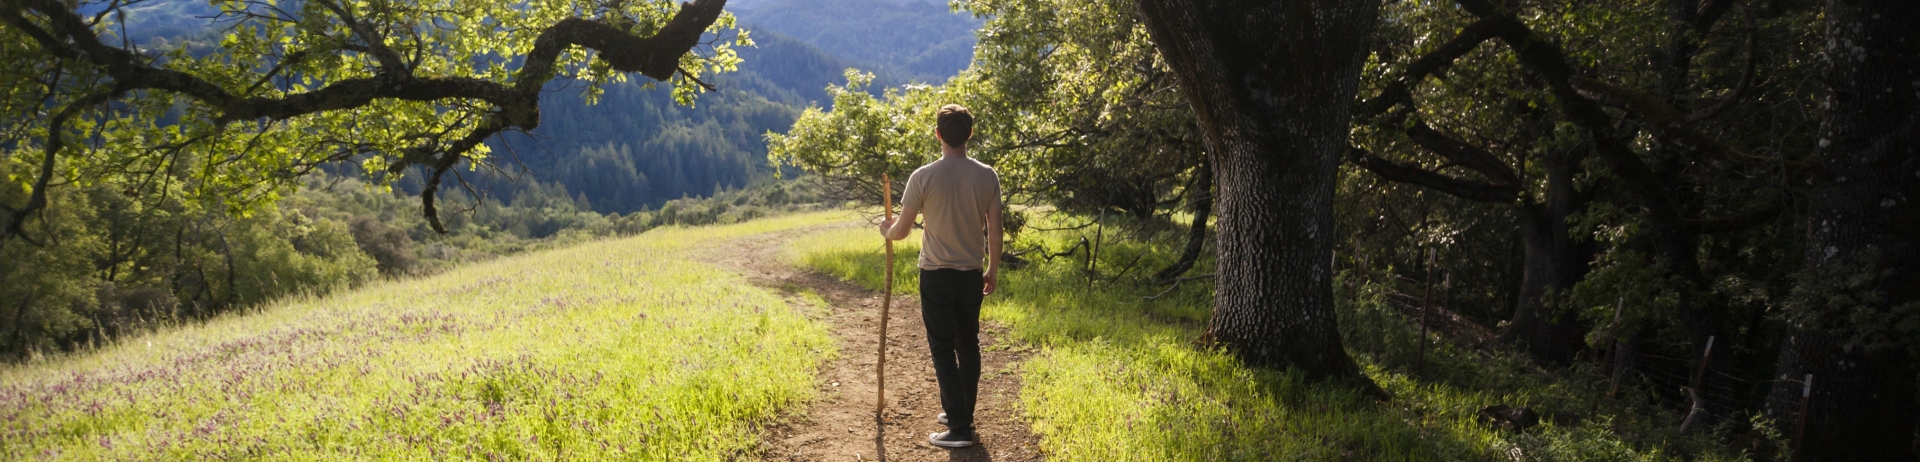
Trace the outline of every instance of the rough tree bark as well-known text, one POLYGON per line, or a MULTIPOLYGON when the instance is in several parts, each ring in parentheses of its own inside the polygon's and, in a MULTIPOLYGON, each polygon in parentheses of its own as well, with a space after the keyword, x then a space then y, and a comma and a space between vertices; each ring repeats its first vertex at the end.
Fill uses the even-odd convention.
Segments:
POLYGON ((1828 84, 1826 111, 1814 157, 1818 168, 1807 191, 1806 262, 1796 295, 1804 313, 1790 329, 1781 351, 1768 411, 1784 424, 1798 421, 1802 387, 1798 381, 1810 373, 1816 378, 1796 461, 1912 461, 1916 414, 1916 370, 1910 340, 1897 331, 1872 334, 1899 319, 1895 307, 1920 302, 1920 26, 1920 3, 1909 0, 1832 0, 1826 5, 1828 84))
POLYGON ((1375 390, 1343 348, 1333 309, 1330 267, 1333 239, 1332 203, 1336 171, 1343 152, 1366 41, 1379 12, 1377 0, 1313 0, 1289 2, 1218 0, 1142 0, 1138 4, 1151 38, 1177 76, 1181 90, 1198 118, 1218 187, 1216 247, 1219 265, 1214 312, 1204 339, 1224 346, 1248 364, 1266 367, 1296 367, 1312 378, 1350 380, 1375 390))

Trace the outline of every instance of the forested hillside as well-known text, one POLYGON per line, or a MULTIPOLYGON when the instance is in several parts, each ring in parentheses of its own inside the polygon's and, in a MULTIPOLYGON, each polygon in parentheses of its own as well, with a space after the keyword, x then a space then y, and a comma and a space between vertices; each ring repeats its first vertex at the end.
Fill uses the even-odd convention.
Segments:
POLYGON ((974 32, 983 22, 965 13, 953 14, 945 1, 927 0, 787 0, 732 4, 747 24, 798 38, 836 56, 854 61, 863 69, 901 81, 940 82, 966 68, 973 57, 974 32))
MULTIPOLYGON (((161 140, 192 129, 190 107, 173 104, 165 93, 152 93, 154 106, 125 106, 115 114, 151 131, 144 139, 116 138, 81 143, 91 154, 41 168, 37 144, 23 137, 47 128, 47 90, 86 83, 56 71, 43 81, 25 76, 61 63, 37 58, 38 48, 11 23, 3 31, 16 40, 0 51, 5 61, 35 64, 8 70, 8 137, 0 142, 0 171, 9 181, 0 191, 0 207, 10 238, 0 241, 0 296, 7 308, 0 346, 11 357, 76 348, 162 323, 204 318, 292 294, 328 292, 376 279, 434 273, 460 263, 665 225, 740 221, 818 201, 817 193, 791 182, 773 184, 762 135, 786 129, 804 107, 829 104, 826 88, 860 63, 824 53, 812 44, 753 26, 708 30, 709 46, 746 29, 755 46, 733 48, 740 60, 737 70, 701 77, 716 87, 686 105, 676 102, 671 89, 690 89, 692 82, 641 77, 606 83, 591 106, 584 93, 592 78, 579 74, 545 84, 539 94, 543 122, 529 133, 509 131, 487 140, 487 167, 449 173, 438 189, 439 224, 422 216, 429 169, 423 165, 387 171, 367 162, 401 150, 373 140, 386 135, 414 141, 421 135, 383 131, 406 124, 357 124, 317 144, 272 150, 292 157, 268 162, 235 162, 251 146, 233 145, 180 150, 196 142, 188 136, 171 146, 161 140), (403 173, 388 191, 378 182, 389 173, 403 173), (58 211, 25 221, 16 218, 41 208, 58 211)), ((132 43, 180 66, 224 61, 240 66, 258 57, 256 72, 281 76, 283 66, 322 81, 325 67, 270 52, 228 55, 234 14, 203 0, 153 0, 130 5, 84 2, 74 12, 94 21, 104 44, 132 43)), ((271 86, 253 85, 252 91, 294 90, 301 83, 283 78, 271 86)), ((404 111, 388 106, 365 114, 390 118, 404 111)), ((944 9, 925 12, 959 18, 944 9)), ((971 31, 950 31, 970 39, 971 31)))
MULTIPOLYGON (((509 134, 488 143, 507 157, 500 172, 486 172, 467 178, 478 190, 507 202, 534 183, 559 184, 587 200, 593 210, 604 213, 627 213, 660 206, 667 200, 711 195, 721 188, 740 188, 773 172, 766 162, 765 132, 784 132, 806 106, 831 106, 826 86, 844 81, 844 71, 852 67, 876 74, 876 90, 915 81, 939 82, 968 66, 979 21, 931 0, 764 0, 729 4, 755 45, 737 50, 742 61, 737 71, 714 76, 710 81, 719 91, 703 95, 694 107, 678 106, 667 92, 649 89, 639 80, 606 84, 597 104, 589 104, 581 83, 555 82, 540 98, 545 121, 529 134, 509 134)), ((205 25, 221 11, 204 0, 153 0, 125 8, 127 37, 160 48, 184 45, 203 51, 217 42, 217 35, 205 25)), ((417 175, 399 182, 401 189, 417 194, 422 184, 417 175)))
MULTIPOLYGON (((765 132, 785 132, 804 108, 833 104, 826 87, 845 81, 844 71, 852 67, 877 74, 873 91, 912 82, 940 82, 968 66, 979 21, 963 13, 955 14, 943 3, 921 0, 775 0, 731 5, 756 47, 740 49, 740 71, 717 76, 712 82, 721 90, 704 96, 693 108, 677 106, 665 92, 647 90, 633 81, 608 86, 598 105, 589 105, 579 92, 564 89, 546 94, 541 101, 547 121, 529 136, 509 135, 502 144, 523 164, 526 179, 561 184, 584 196, 596 211, 627 213, 685 196, 706 196, 721 188, 738 188, 773 171, 766 163, 765 132)), ((482 184, 506 198, 520 189, 495 176, 482 184)))
MULTIPOLYGON (((0 9, 0 353, 32 363, 175 321, 199 321, 293 294, 336 291, 489 256, 686 223, 735 222, 831 196, 842 205, 883 203, 935 154, 934 113, 956 102, 972 109, 968 140, 952 147, 995 167, 1004 201, 1004 252, 982 270, 997 399, 1018 396, 1017 413, 993 419, 1031 433, 1053 460, 1920 461, 1920 2, 1908 0, 953 0, 983 23, 922 0, 345 1, 239 0, 196 29, 156 19, 204 10, 181 2, 10 0, 0 9), (184 32, 134 44, 127 26, 184 32), (979 26, 972 58, 957 62, 967 29, 979 26), (765 182, 772 168, 792 169, 802 181, 765 182)), ((721 261, 757 260, 774 254, 877 289, 915 286, 911 244, 881 251, 869 227, 811 228, 794 253, 760 237, 721 261)), ((793 414, 821 438, 797 438, 777 422, 754 451, 834 447, 833 456, 865 459, 853 425, 927 425, 932 393, 903 393, 898 405, 917 410, 836 426, 874 400, 793 414)), ((866 334, 877 297, 883 314, 891 299, 828 284, 817 274, 761 283, 827 289, 838 338, 873 338, 883 361, 828 357, 814 383, 843 390, 885 360, 885 344, 940 344, 866 334)), ((620 266, 525 260, 529 271, 602 282, 638 277, 646 287, 700 286, 718 279, 697 271, 626 275, 620 266)), ((82 382, 35 376, 34 394, 0 392, 22 416, 59 403, 51 422, 90 422, 99 400, 51 398, 82 382)), ((0 445, 134 451, 126 442, 7 418, 0 445)), ((559 454, 572 430, 600 424, 551 414, 500 429, 559 454)), ((503 389, 486 384, 459 406, 494 415, 503 389)), ((149 394, 194 401, 193 388, 99 395, 152 405, 149 394)), ((347 422, 403 418, 383 405, 348 411, 347 422)), ((652 427, 676 419, 601 409, 652 427)), ((212 416, 241 415, 247 403, 196 408, 212 416)), ((552 282, 492 287, 524 297, 552 282)), ((534 306, 561 308, 573 302, 543 298, 534 306)), ((384 303, 351 308, 395 315, 384 303)))
MULTIPOLYGON (((677 105, 668 92, 644 88, 642 83, 631 81, 607 85, 596 104, 589 104, 578 88, 563 88, 542 94, 544 124, 529 134, 510 134, 495 142, 495 152, 513 156, 504 175, 484 175, 475 181, 483 189, 508 201, 532 182, 559 184, 584 197, 596 212, 626 213, 659 206, 666 201, 687 196, 699 197, 714 194, 717 188, 738 188, 772 173, 765 160, 764 132, 785 130, 804 107, 824 100, 825 86, 840 79, 850 63, 824 54, 810 45, 775 33, 752 33, 758 47, 741 50, 741 71, 720 76, 712 82, 721 90, 703 95, 692 107, 677 105)), ((407 189, 418 192, 418 182, 410 182, 407 189)))

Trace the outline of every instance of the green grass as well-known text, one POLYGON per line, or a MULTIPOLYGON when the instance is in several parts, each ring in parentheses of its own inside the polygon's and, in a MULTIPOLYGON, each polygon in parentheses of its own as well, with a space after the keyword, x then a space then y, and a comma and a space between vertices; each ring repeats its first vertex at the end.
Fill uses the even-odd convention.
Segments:
MULTIPOLYGON (((860 226, 851 228, 809 235, 796 240, 783 257, 789 263, 809 268, 844 279, 855 281, 869 289, 878 290, 884 285, 885 245, 875 226, 860 226)), ((915 228, 906 239, 894 242, 895 256, 893 288, 895 294, 917 294, 917 258, 921 231, 915 228)))
MULTIPOLYGON (((752 422, 765 422, 811 398, 816 366, 836 354, 827 329, 805 311, 826 304, 818 295, 800 290, 798 306, 694 257, 717 241, 759 233, 854 221, 847 211, 781 217, 722 227, 660 229, 636 236, 461 267, 430 278, 391 282, 333 296, 283 302, 250 313, 127 339, 89 353, 0 368, 0 459, 142 460, 149 459, 583 459, 712 460, 751 458, 759 442, 752 422)), ((1411 374, 1412 325, 1382 302, 1383 289, 1344 274, 1337 287, 1343 336, 1368 375, 1396 397, 1383 404, 1336 385, 1304 383, 1297 374, 1244 367, 1225 353, 1191 346, 1209 314, 1210 286, 1193 282, 1156 300, 1140 300, 1161 290, 1134 281, 1168 263, 1182 243, 1179 230, 1123 241, 1110 226, 1097 280, 1088 282, 1084 256, 1062 257, 1003 274, 1001 292, 989 298, 983 315, 1006 325, 1037 352, 1022 366, 1024 407, 1053 460, 1739 460, 1705 436, 1675 436, 1676 421, 1637 396, 1595 403, 1595 385, 1576 369, 1549 378, 1507 355, 1480 355, 1441 342, 1429 352, 1425 374, 1411 374), (1555 420, 1522 434, 1496 430, 1474 420, 1475 411, 1490 404, 1527 405, 1555 420)), ((780 257, 877 289, 882 281, 880 240, 868 226, 812 233, 780 257)), ((1092 230, 1029 232, 1010 248, 1062 248, 1092 230)), ((915 293, 915 238, 897 245, 896 291, 915 293)), ((1073 224, 1036 219, 1035 227, 1073 224)), ((1213 271, 1204 261, 1193 274, 1213 271)))
MULTIPOLYGON (((1505 355, 1483 356, 1444 343, 1430 349, 1425 375, 1411 376, 1411 350, 1418 331, 1402 316, 1385 308, 1381 290, 1346 274, 1338 290, 1343 336, 1368 375, 1395 397, 1381 403, 1338 385, 1305 383, 1297 374, 1246 367, 1223 352, 1191 346, 1209 316, 1211 291, 1209 285, 1191 283, 1157 300, 1140 300, 1163 289, 1134 282, 1173 260, 1185 230, 1169 230, 1149 239, 1118 242, 1111 226, 1100 263, 1102 277, 1089 284, 1083 256, 1065 257, 1002 273, 1000 292, 988 298, 982 316, 1009 325, 1016 336, 1039 350, 1023 365, 1023 405, 1051 461, 1169 460, 1511 460, 1572 461, 1703 460, 1739 460, 1704 437, 1681 438, 1668 430, 1678 425, 1667 415, 1633 406, 1634 400, 1604 402, 1598 415, 1575 419, 1593 409, 1594 386, 1573 373, 1556 379, 1528 371, 1520 360, 1505 355), (1547 423, 1521 434, 1497 430, 1475 420, 1478 409, 1493 404, 1525 405, 1566 423, 1547 423), (1138 257, 1129 275, 1109 280, 1138 257)), ((862 227, 823 234, 798 244, 794 261, 876 289, 882 284, 877 232, 862 227)), ((1094 229, 1028 233, 1008 249, 1026 249, 1039 244, 1058 252, 1094 229)), ((915 283, 913 247, 901 245, 896 289, 909 294, 915 283)), ((1211 262, 1203 262, 1190 275, 1212 272, 1211 262)), ((1037 228, 1078 224, 1036 221, 1037 228)))
POLYGON ((782 217, 717 228, 665 228, 630 237, 466 266, 429 278, 382 283, 349 293, 277 303, 249 313, 132 338, 92 352, 0 368, 0 459, 133 460, 316 459, 574 459, 719 460, 750 456, 759 442, 752 422, 765 422, 812 397, 816 365, 836 354, 826 327, 803 310, 729 272, 694 260, 704 244, 750 234, 846 221, 850 214, 835 212, 782 217))

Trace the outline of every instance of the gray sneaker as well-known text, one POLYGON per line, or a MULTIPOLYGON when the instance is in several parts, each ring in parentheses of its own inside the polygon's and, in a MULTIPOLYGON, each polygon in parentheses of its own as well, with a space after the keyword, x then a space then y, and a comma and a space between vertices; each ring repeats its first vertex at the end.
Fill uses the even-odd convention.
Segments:
POLYGON ((972 436, 964 436, 956 435, 951 431, 946 432, 934 433, 929 435, 929 443, 935 446, 946 448, 963 448, 971 446, 974 444, 972 436))

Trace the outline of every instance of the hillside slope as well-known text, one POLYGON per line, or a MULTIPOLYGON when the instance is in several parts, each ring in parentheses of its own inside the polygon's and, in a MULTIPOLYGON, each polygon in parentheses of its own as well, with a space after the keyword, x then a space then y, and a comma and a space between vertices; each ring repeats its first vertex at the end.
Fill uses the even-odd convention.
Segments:
MULTIPOLYGON (((543 123, 529 134, 506 134, 492 142, 495 153, 510 156, 495 159, 517 175, 511 180, 498 175, 482 175, 478 185, 509 201, 524 188, 525 180, 559 184, 587 199, 597 213, 628 213, 646 208, 658 208, 666 201, 687 196, 711 196, 717 188, 739 188, 770 173, 764 133, 787 130, 805 106, 830 104, 824 88, 844 80, 844 70, 856 64, 829 55, 810 45, 771 31, 753 31, 756 47, 739 50, 743 62, 738 72, 719 75, 713 81, 721 90, 701 95, 693 107, 675 105, 666 89, 643 89, 644 78, 607 86, 598 104, 589 105, 577 88, 558 89, 542 95, 543 123)), ((416 193, 419 186, 410 181, 402 187, 416 193)))
MULTIPOLYGON (((555 82, 542 97, 543 123, 529 134, 508 134, 488 141, 507 176, 485 171, 464 178, 493 197, 509 202, 532 182, 563 185, 602 213, 631 213, 686 196, 710 196, 721 188, 738 188, 770 174, 763 134, 786 131, 805 107, 831 105, 825 87, 845 83, 844 71, 850 67, 876 73, 875 90, 914 81, 939 82, 967 67, 980 20, 951 12, 944 3, 927 0, 735 0, 728 4, 758 46, 738 50, 743 61, 738 71, 709 77, 721 91, 700 96, 694 108, 675 105, 665 90, 644 90, 645 77, 607 86, 599 104, 587 105, 577 83, 555 82)), ((211 21, 221 11, 206 0, 148 0, 125 8, 126 34, 149 50, 166 50, 180 45, 201 54, 217 44, 224 24, 211 21)), ((421 175, 410 175, 398 184, 409 193, 419 193, 421 175)), ((87 4, 81 11, 96 13, 104 4, 87 4)))
POLYGON ((772 31, 794 37, 839 58, 859 63, 858 67, 904 82, 939 83, 969 66, 976 40, 974 32, 983 22, 967 14, 954 13, 945 1, 927 0, 782 0, 728 4, 751 29, 772 31))
POLYGON ((844 211, 792 216, 717 228, 663 229, 637 236, 462 267, 434 277, 385 283, 322 298, 276 304, 250 314, 128 339, 91 353, 0 368, 0 459, 165 460, 259 458, 441 459, 445 458, 719 460, 750 454, 758 441, 754 426, 811 397, 816 366, 837 354, 824 326, 796 305, 692 256, 738 237, 847 220, 844 211))

